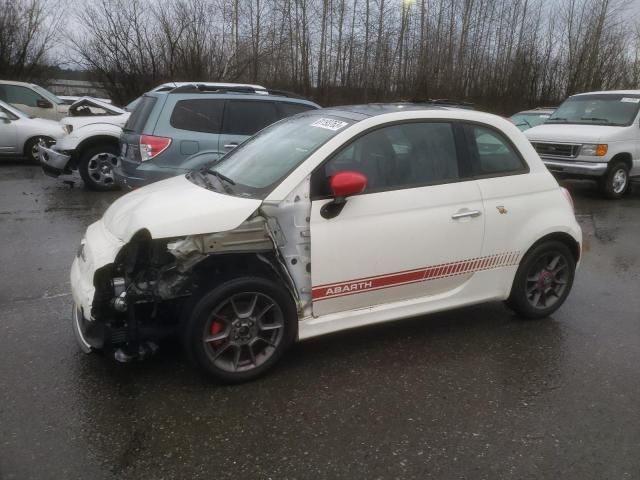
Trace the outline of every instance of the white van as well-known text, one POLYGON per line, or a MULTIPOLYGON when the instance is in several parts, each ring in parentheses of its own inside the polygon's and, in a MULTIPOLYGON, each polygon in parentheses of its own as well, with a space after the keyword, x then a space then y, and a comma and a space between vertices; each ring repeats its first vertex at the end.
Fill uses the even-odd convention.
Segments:
POLYGON ((19 82, 0 80, 0 100, 13 106, 33 117, 37 117, 54 120, 59 120, 66 116, 70 106, 64 101, 44 88, 34 84, 19 82))
POLYGON ((525 134, 549 170, 558 177, 565 178, 591 179, 597 181, 603 193, 610 198, 621 198, 627 190, 632 176, 640 176, 640 89, 627 91, 608 91, 587 93, 571 96, 562 104, 544 124, 527 130, 525 134))

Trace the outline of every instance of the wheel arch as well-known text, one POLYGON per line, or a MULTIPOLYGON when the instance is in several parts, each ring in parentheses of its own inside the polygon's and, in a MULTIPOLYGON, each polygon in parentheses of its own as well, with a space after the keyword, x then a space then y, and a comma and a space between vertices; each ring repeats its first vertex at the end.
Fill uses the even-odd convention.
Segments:
POLYGON ((519 265, 521 264, 523 259, 535 248, 542 243, 548 241, 557 241, 566 245, 574 256, 576 263, 579 262, 581 255, 581 245, 573 236, 566 232, 556 231, 557 232, 552 232, 545 235, 536 240, 524 253, 519 260, 519 265))
POLYGON ((87 149, 96 147, 102 145, 109 145, 119 149, 119 137, 108 135, 97 135, 86 138, 79 143, 75 150, 72 158, 73 168, 77 168, 77 166, 84 153, 87 149))
POLYGON ((609 162, 609 167, 611 167, 615 162, 622 161, 627 167, 630 171, 633 167, 633 163, 632 156, 630 153, 625 152, 621 152, 613 156, 609 162))

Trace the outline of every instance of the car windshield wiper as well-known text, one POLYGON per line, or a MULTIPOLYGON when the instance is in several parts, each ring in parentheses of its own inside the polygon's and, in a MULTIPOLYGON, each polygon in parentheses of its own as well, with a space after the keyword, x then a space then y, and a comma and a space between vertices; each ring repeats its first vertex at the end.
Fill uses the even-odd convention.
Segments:
POLYGON ((581 117, 581 120, 595 121, 602 122, 610 123, 608 119, 604 118, 592 117, 581 117))
POLYGON ((235 181, 224 175, 218 171, 214 169, 210 168, 211 169, 207 169, 207 172, 213 175, 217 178, 231 185, 236 185, 235 181))
POLYGON ((558 122, 564 122, 564 123, 568 122, 568 119, 563 117, 551 117, 553 118, 549 118, 545 123, 558 122))

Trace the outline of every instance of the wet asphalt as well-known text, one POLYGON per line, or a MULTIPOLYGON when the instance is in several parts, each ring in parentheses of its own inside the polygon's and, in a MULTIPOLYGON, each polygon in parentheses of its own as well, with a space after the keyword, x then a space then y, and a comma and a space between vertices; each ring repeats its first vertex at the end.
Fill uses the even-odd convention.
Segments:
POLYGON ((0 479, 28 479, 337 478, 504 479, 640 479, 640 187, 620 202, 604 201, 588 183, 570 183, 585 238, 585 255, 569 300, 552 318, 537 322, 519 321, 499 302, 330 336, 298 344, 271 374, 253 383, 233 387, 216 385, 191 368, 178 347, 167 347, 151 360, 122 366, 100 355, 86 356, 76 347, 70 324, 69 267, 86 226, 98 218, 117 194, 96 194, 44 176, 37 166, 0 160, 0 479))

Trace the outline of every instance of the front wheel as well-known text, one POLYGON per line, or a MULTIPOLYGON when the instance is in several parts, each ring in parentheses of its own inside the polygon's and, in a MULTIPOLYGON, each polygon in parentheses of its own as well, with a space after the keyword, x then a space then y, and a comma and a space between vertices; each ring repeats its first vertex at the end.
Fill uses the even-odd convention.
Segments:
POLYGON ((103 145, 90 148, 82 153, 78 167, 79 172, 87 189, 98 191, 106 191, 119 189, 114 179, 113 168, 117 165, 118 157, 118 149, 113 145, 103 145))
POLYGON ((218 380, 229 383, 236 383, 254 379, 268 370, 276 363, 295 338, 297 321, 297 313, 295 305, 287 290, 277 283, 262 277, 242 277, 225 282, 202 295, 196 302, 187 319, 183 331, 183 343, 188 354, 194 362, 206 372, 218 380))
POLYGON ((511 294, 507 303, 519 316, 529 319, 539 319, 549 316, 563 304, 570 292, 574 278, 576 266, 576 260, 568 247, 563 243, 556 241, 546 241, 536 246, 526 254, 519 266, 512 288, 511 294))
POLYGON ((32 138, 25 143, 24 153, 30 163, 37 164, 39 163, 39 153, 38 144, 41 142, 48 146, 56 142, 49 137, 36 137, 32 138))
POLYGON ((618 161, 611 165, 604 177, 600 181, 600 189, 607 198, 618 199, 624 195, 629 186, 629 167, 623 162, 618 161))

